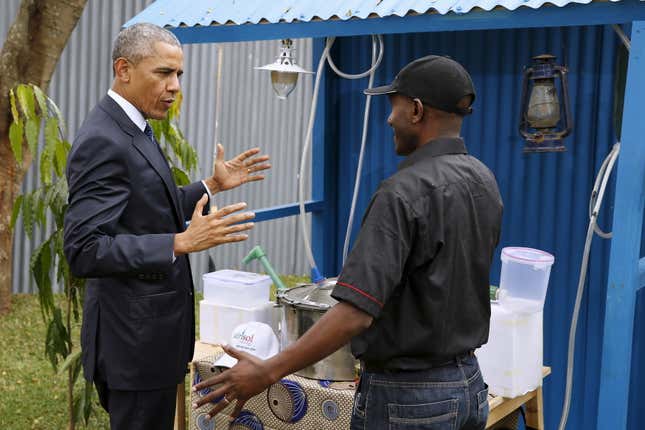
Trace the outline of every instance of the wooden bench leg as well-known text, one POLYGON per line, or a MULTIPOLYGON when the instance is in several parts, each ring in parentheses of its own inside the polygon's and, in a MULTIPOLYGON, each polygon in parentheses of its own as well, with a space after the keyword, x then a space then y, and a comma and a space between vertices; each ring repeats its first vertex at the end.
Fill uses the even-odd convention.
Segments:
POLYGON ((185 395, 185 386, 183 382, 177 385, 176 404, 174 430, 186 430, 186 423, 185 418, 186 418, 185 395))
POLYGON ((526 420, 526 424, 527 428, 535 429, 540 430, 544 430, 543 400, 542 386, 536 390, 536 395, 527 401, 525 405, 526 409, 525 414, 526 420))

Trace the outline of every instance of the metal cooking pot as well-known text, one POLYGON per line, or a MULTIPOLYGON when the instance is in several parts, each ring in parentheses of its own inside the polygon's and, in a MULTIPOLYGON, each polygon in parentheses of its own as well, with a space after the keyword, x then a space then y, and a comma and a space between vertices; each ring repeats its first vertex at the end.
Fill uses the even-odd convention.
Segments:
MULTIPOLYGON (((330 296, 332 290, 336 283, 336 278, 330 278, 317 285, 307 284, 295 287, 278 294, 278 301, 282 306, 282 333, 281 340, 283 349, 296 341, 312 326, 320 319, 325 312, 338 302, 330 296)), ((350 345, 348 344, 326 358, 295 373, 299 376, 316 379, 336 381, 353 381, 356 377, 356 361, 351 353, 350 345)))

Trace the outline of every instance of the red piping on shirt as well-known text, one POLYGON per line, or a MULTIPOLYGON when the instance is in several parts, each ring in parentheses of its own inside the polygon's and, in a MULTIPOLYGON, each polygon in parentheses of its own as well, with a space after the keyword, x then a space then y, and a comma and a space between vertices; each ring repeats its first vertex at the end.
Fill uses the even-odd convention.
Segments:
POLYGON ((347 287, 353 290, 366 297, 370 300, 374 302, 379 305, 382 309, 384 305, 378 300, 369 294, 349 284, 348 284, 341 282, 337 282, 337 285, 339 285, 347 287))

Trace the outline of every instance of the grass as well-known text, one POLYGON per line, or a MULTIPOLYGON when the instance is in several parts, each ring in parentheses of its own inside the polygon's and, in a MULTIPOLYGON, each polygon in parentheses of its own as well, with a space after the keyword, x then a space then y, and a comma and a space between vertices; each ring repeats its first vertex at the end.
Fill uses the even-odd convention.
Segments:
MULTIPOLYGON (((68 423, 66 389, 66 374, 56 374, 44 354, 45 328, 36 295, 26 294, 13 295, 12 310, 9 314, 0 317, 0 430, 12 430, 67 429, 68 423)), ((87 428, 98 430, 109 429, 109 419, 95 396, 94 405, 95 414, 91 417, 87 428)), ((283 276, 282 280, 289 287, 301 282, 306 282, 306 278, 298 276, 283 276)), ((80 325, 73 327, 73 338, 78 345, 80 341, 80 325)), ((197 313, 200 297, 196 297, 196 309, 197 313)), ((78 384, 77 389, 81 389, 82 384, 78 384)), ((196 321, 200 318, 196 313, 196 321)), ((76 428, 84 428, 81 424, 76 428)), ((61 302, 63 297, 57 297, 61 302)))
MULTIPOLYGON (((0 428, 5 430, 46 429, 68 429, 66 386, 66 373, 56 374, 44 354, 45 327, 36 295, 22 294, 12 296, 12 311, 8 314, 0 317, 0 428)), ((91 418, 87 428, 96 429, 109 429, 108 417, 95 399, 96 414, 91 418)), ((74 326, 73 339, 80 343, 79 326, 74 326)), ((83 386, 79 383, 78 390, 83 386)), ((56 298, 62 300, 62 296, 56 298)))

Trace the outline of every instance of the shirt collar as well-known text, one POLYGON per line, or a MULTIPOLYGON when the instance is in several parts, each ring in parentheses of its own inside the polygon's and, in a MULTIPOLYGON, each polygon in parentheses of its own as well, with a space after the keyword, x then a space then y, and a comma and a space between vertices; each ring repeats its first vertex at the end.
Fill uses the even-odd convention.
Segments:
POLYGON ((142 131, 146 128, 147 122, 139 110, 131 103, 119 94, 111 89, 109 89, 107 93, 123 110, 132 122, 142 131))
POLYGON ((399 170, 403 169, 410 166, 423 159, 449 154, 467 154, 468 152, 462 138, 458 137, 453 138, 445 137, 440 137, 430 141, 413 152, 399 164, 399 170))

